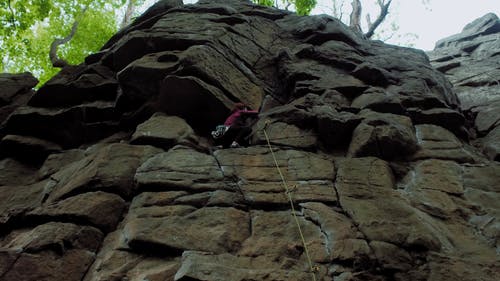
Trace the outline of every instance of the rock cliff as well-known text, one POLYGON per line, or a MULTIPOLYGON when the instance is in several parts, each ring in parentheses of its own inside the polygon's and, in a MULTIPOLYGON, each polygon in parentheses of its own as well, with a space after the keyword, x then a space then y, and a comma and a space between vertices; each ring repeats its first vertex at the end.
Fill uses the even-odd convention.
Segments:
POLYGON ((500 77, 500 25, 495 15, 489 15, 467 26, 462 33, 439 42, 430 59, 424 52, 363 39, 337 20, 327 16, 301 17, 289 12, 257 6, 243 0, 202 0, 196 5, 183 5, 180 0, 162 0, 80 65, 65 68, 33 94, 34 79, 29 74, 0 76, 0 214, 0 280, 156 280, 228 280, 232 281, 255 280, 496 280, 499 272, 499 218, 500 166, 498 162, 500 87, 494 77, 500 77), (236 101, 261 110, 248 147, 216 149, 209 132, 224 121, 236 101), (274 161, 278 164, 291 191, 286 194, 274 161), (300 226, 307 246, 302 244, 296 221, 300 226), (292 199, 297 220, 292 215, 288 194, 292 199))

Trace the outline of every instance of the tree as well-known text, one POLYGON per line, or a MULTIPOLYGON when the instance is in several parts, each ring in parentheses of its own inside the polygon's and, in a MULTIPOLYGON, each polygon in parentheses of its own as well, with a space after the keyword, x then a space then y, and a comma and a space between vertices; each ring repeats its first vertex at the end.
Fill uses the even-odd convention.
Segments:
POLYGON ((0 0, 0 47, 3 56, 0 65, 0 72, 19 72, 30 71, 43 83, 60 70, 54 67, 49 57, 49 51, 54 42, 65 43, 56 45, 51 55, 58 68, 68 64, 78 64, 89 54, 99 49, 118 29, 118 24, 116 10, 120 9, 126 4, 126 0, 107 1, 103 0, 0 0))
MULTIPOLYGON (((372 39, 377 39, 385 41, 394 37, 399 37, 401 42, 404 38, 410 40, 418 36, 414 34, 398 34, 399 25, 390 15, 392 0, 330 0, 329 14, 350 26, 354 30, 362 34, 366 37, 372 39), (370 4, 374 4, 378 6, 379 12, 376 16, 374 21, 372 21, 372 15, 362 9, 370 4), (345 16, 349 14, 348 18, 345 16)), ((298 14, 304 15, 308 14, 315 8, 317 4, 316 0, 304 1, 299 3, 299 0, 253 0, 254 2, 262 5, 271 6, 282 9, 291 10, 296 10, 298 14), (301 7, 300 13, 298 7, 301 7)), ((430 0, 421 0, 422 4, 427 5, 430 0)), ((404 45, 411 46, 411 42, 405 42, 404 45)))
POLYGON ((251 0, 255 3, 266 6, 280 8, 287 10, 292 9, 298 13, 296 14, 303 15, 308 15, 315 6, 316 6, 317 2, 316 0, 251 0))

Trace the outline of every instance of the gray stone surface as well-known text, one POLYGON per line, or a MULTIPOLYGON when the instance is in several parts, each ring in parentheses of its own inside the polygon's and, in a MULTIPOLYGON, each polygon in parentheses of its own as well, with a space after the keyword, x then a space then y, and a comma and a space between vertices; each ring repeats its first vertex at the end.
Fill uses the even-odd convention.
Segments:
POLYGON ((490 14, 466 27, 461 34, 441 41, 429 57, 422 51, 366 40, 335 19, 324 15, 306 17, 285 11, 255 5, 246 0, 203 0, 186 6, 176 0, 165 0, 159 2, 116 35, 98 53, 90 55, 82 65, 65 68, 31 96, 34 81, 29 74, 0 76, 0 87, 0 106, 5 122, 0 125, 0 267, 0 280, 136 281, 249 280, 285 281, 292 280, 347 280, 496 280, 500 245, 499 196, 498 133, 499 61, 498 19, 490 14), (236 102, 242 102, 259 111, 259 119, 252 125, 249 147, 217 148, 209 132, 224 122, 236 102), (267 146, 264 131, 270 136, 271 149, 267 146))

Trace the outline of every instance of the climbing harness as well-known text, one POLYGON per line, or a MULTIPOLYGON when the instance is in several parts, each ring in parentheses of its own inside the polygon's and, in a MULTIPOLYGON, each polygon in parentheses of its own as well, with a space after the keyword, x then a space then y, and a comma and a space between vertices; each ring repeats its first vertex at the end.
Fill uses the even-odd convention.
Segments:
POLYGON ((319 266, 313 265, 305 239, 298 219, 296 213, 294 205, 291 194, 297 187, 295 186, 290 189, 279 166, 275 155, 270 142, 269 137, 266 131, 267 126, 270 124, 270 120, 266 120, 264 128, 262 129, 269 149, 272 155, 274 162, 283 184, 284 188, 290 204, 291 210, 292 215, 296 223, 298 230, 304 249, 309 266, 313 281, 316 281, 316 275, 315 273, 319 271, 319 266))

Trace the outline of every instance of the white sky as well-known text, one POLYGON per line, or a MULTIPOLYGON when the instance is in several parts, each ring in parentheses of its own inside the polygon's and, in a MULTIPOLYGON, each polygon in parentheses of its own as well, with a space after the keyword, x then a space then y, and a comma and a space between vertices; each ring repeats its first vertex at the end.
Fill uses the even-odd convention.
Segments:
MULTIPOLYGON (((390 22, 395 22, 400 26, 397 34, 385 42, 396 44, 403 44, 409 41, 413 43, 415 48, 427 50, 432 50, 436 42, 441 39, 460 32, 465 25, 489 12, 493 12, 500 16, 500 0, 393 0, 390 11, 391 18, 384 22, 385 26, 380 27, 387 29, 390 22), (409 33, 416 34, 418 38, 403 35, 409 33), (423 2, 429 2, 424 5, 423 2)), ((332 0, 317 0, 318 4, 311 14, 322 14, 320 13, 332 14, 332 0)), ((379 8, 375 0, 362 0, 364 12, 369 12, 373 21, 378 14, 379 8)), ((336 0, 339 2, 345 2, 344 6, 346 10, 344 13, 344 19, 348 19, 351 0, 336 0)), ((185 4, 196 2, 196 0, 184 0, 185 4)), ((148 0, 146 5, 150 5, 156 1, 148 0)))
MULTIPOLYGON (((427 4, 422 4, 422 0, 393 0, 390 12, 399 26, 398 34, 414 33, 419 37, 413 41, 416 48, 427 50, 433 49, 436 41, 449 36, 460 32, 465 25, 489 12, 493 12, 500 16, 500 0, 429 0, 427 4)), ((372 21, 378 16, 379 8, 375 0, 362 0, 363 8, 372 14, 372 21)), ((324 13, 331 14, 332 0, 318 0, 318 4, 312 13, 324 13)), ((398 38, 386 41, 389 43, 397 44, 398 38)), ((350 8, 350 0, 345 0, 347 8, 350 8)))

